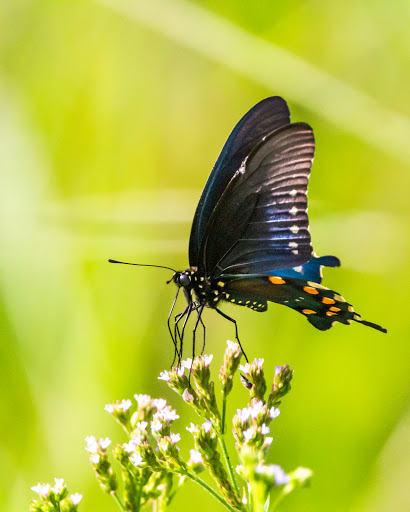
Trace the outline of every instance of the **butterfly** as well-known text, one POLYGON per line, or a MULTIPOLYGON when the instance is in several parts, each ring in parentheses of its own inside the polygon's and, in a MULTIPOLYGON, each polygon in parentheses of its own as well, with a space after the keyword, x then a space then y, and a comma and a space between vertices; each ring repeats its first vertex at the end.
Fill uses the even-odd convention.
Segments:
POLYGON ((240 343, 236 321, 221 310, 219 305, 228 302, 260 312, 266 311, 270 302, 284 305, 304 316, 316 329, 327 330, 336 323, 349 324, 353 321, 387 333, 381 326, 364 320, 340 294, 321 285, 322 267, 339 267, 341 262, 334 256, 317 257, 312 248, 307 210, 307 189, 315 148, 315 141, 312 128, 303 122, 291 123, 289 109, 283 98, 277 96, 264 99, 247 112, 237 124, 227 140, 214 166, 203 191, 194 216, 189 243, 189 268, 182 272, 174 271, 172 280, 178 287, 168 319, 168 329, 181 359, 184 331, 191 313, 197 312, 193 331, 195 351, 195 334, 200 323, 205 331, 201 315, 205 307, 213 309, 235 325, 236 340, 240 343), (172 314, 181 289, 187 301, 186 309, 175 317, 174 330, 170 325, 172 314))

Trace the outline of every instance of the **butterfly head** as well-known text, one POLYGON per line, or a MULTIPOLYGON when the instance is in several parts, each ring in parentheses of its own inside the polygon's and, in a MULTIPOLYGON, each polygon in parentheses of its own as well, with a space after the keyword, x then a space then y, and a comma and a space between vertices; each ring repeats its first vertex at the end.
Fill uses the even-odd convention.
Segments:
POLYGON ((174 282, 178 287, 182 287, 186 289, 188 289, 192 288, 193 284, 193 280, 192 273, 189 271, 185 271, 183 272, 175 272, 172 279, 174 282))

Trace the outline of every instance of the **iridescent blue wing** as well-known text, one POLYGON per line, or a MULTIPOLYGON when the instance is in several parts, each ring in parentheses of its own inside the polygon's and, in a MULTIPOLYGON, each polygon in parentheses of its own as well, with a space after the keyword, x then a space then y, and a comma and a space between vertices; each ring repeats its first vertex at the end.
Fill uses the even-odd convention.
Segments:
POLYGON ((226 301, 245 306, 257 311, 266 311, 268 301, 284 305, 293 309, 304 315, 312 325, 321 330, 327 330, 337 322, 348 324, 355 321, 383 332, 388 332, 379 325, 363 320, 354 310, 351 304, 347 303, 341 295, 317 283, 296 278, 276 276, 255 276, 231 279, 224 284, 222 298, 226 301))
POLYGON ((308 228, 307 201, 307 188, 315 146, 312 128, 304 123, 294 123, 278 129, 266 136, 247 156, 228 184, 213 211, 201 243, 198 264, 200 274, 216 278, 223 277, 254 274, 259 275, 271 275, 274 270, 296 267, 308 262, 312 254, 311 238, 308 228))
POLYGON ((311 259, 303 265, 297 267, 275 271, 275 275, 283 277, 292 277, 314 282, 320 284, 322 279, 322 267, 340 267, 340 260, 334 256, 329 256, 317 257, 316 255, 312 255, 311 259))
POLYGON ((290 123, 290 113, 285 100, 280 97, 271 97, 263 100, 254 106, 236 125, 225 144, 217 160, 205 186, 195 213, 191 231, 189 247, 189 261, 191 266, 197 267, 198 263, 200 247, 203 240, 208 222, 217 203, 232 178, 252 149, 267 135, 276 129, 290 123))

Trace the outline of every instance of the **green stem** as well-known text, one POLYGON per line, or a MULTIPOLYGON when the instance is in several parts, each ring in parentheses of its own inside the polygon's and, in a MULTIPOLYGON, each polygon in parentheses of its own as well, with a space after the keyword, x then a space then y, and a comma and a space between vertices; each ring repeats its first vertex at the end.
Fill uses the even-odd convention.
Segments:
MULTIPOLYGON (((142 479, 139 479, 141 480, 137 482, 138 489, 137 492, 137 511, 140 511, 141 507, 141 501, 143 485, 142 479)), ((133 478, 133 475, 130 473, 131 478, 133 478)))
POLYGON ((191 480, 195 482, 206 490, 218 501, 223 505, 231 512, 237 512, 237 510, 233 508, 230 504, 226 502, 222 496, 221 496, 211 487, 204 481, 197 476, 197 475, 189 473, 185 473, 191 480))
POLYGON ((231 464, 224 437, 226 425, 225 426, 226 419, 227 395, 223 393, 222 409, 221 432, 218 436, 219 441, 224 455, 225 461, 230 477, 232 483, 237 493, 239 494, 239 490, 237 484, 233 468, 231 464))
POLYGON ((227 396, 225 393, 223 396, 222 411, 221 430, 221 435, 224 435, 225 433, 225 428, 226 412, 227 400, 227 396))
POLYGON ((251 491, 251 489, 249 483, 247 483, 247 489, 249 512, 254 512, 254 505, 253 494, 251 491))
POLYGON ((234 470, 230 461, 230 458, 227 449, 225 441, 223 435, 218 436, 218 437, 222 451, 224 455, 225 461, 230 477, 232 483, 237 494, 239 494, 239 489, 236 480, 234 470))
POLYGON ((117 494, 113 491, 110 493, 112 497, 113 497, 121 511, 126 512, 126 509, 124 504, 117 494))
POLYGON ((279 494, 272 503, 270 509, 271 512, 274 512, 279 504, 287 494, 288 493, 284 492, 284 487, 279 494))

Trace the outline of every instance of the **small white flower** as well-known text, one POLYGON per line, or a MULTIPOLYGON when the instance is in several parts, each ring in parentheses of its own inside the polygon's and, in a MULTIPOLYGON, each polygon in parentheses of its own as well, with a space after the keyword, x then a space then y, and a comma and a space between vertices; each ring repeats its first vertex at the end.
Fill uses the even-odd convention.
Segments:
POLYGON ((64 479, 62 478, 54 478, 55 482, 54 491, 56 494, 60 494, 60 493, 63 489, 65 485, 64 483, 64 479))
POLYGON ((178 368, 176 368, 176 372, 179 377, 183 377, 185 375, 185 371, 183 367, 182 366, 178 368))
POLYGON ((154 399, 153 401, 152 399, 152 404, 158 409, 156 410, 161 410, 165 407, 167 403, 165 399, 154 399))
POLYGON ((127 399, 128 400, 123 399, 117 406, 117 408, 120 409, 125 412, 132 406, 132 404, 131 400, 127 399))
POLYGON ((303 467, 297 467, 292 473, 293 480, 297 480, 300 484, 306 483, 307 480, 312 477, 313 473, 310 469, 303 467))
POLYGON ((266 435, 270 433, 270 428, 264 423, 261 428, 261 433, 262 435, 266 435))
POLYGON ((170 376, 168 371, 164 371, 160 373, 160 377, 157 378, 160 380, 170 381, 170 376))
POLYGON ((250 414, 253 417, 251 418, 256 418, 257 416, 261 411, 264 405, 262 401, 256 401, 253 405, 249 410, 250 414))
POLYGON ((206 421, 206 422, 202 424, 202 428, 203 428, 205 432, 209 433, 211 429, 212 425, 212 422, 209 420, 206 421))
POLYGON ((195 432, 197 428, 196 425, 191 422, 189 427, 186 427, 186 430, 190 432, 191 434, 195 434, 193 433, 195 432))
POLYGON ((269 465, 268 467, 270 468, 274 477, 275 483, 276 486, 286 484, 290 481, 290 478, 279 465, 269 465))
POLYGON ((192 360, 193 359, 189 358, 188 359, 181 362, 181 368, 185 368, 189 370, 191 369, 192 365, 192 360))
POLYGON ((98 464, 100 460, 100 455, 97 453, 90 455, 90 462, 92 462, 94 464, 98 464))
POLYGON ((115 409, 113 404, 106 404, 104 408, 107 412, 111 414, 113 413, 115 409))
POLYGON ((273 439, 272 437, 265 437, 264 445, 269 447, 272 443, 273 439))
POLYGON ((158 445, 158 449, 165 452, 168 451, 169 447, 169 443, 166 438, 161 438, 158 442, 157 447, 158 445))
POLYGON ((108 437, 106 438, 100 438, 99 443, 100 446, 102 450, 106 450, 111 443, 111 441, 108 437))
POLYGON ((258 359, 256 358, 255 357, 254 362, 259 368, 263 368, 262 367, 264 363, 264 359, 262 358, 258 359))
POLYGON ((278 408, 272 407, 270 410, 270 418, 273 419, 280 415, 280 410, 278 408))
POLYGON ((146 421, 140 421, 142 422, 137 422, 136 427, 143 431, 145 431, 148 424, 146 421))
POLYGON ((179 418, 175 410, 171 409, 169 410, 165 409, 161 411, 161 416, 164 420, 169 421, 173 421, 179 418))
POLYGON ((174 444, 176 444, 181 438, 179 433, 176 434, 172 433, 170 434, 171 442, 174 444))
POLYGON ((247 441, 251 440, 254 436, 254 430, 250 428, 243 432, 244 439, 247 441))
POLYGON ((203 357, 204 363, 206 367, 210 367, 209 366, 213 358, 213 357, 212 353, 211 355, 204 355, 203 357))
POLYGON ((242 409, 237 409, 237 415, 241 423, 245 423, 247 420, 251 415, 251 409, 246 407, 242 409))
POLYGON ((229 340, 227 342, 228 349, 231 351, 236 351, 240 349, 239 343, 229 340))
POLYGON ((50 485, 48 484, 43 484, 39 483, 35 486, 31 487, 31 491, 32 490, 37 493, 42 497, 46 497, 48 496, 51 489, 50 485))
POLYGON ((85 449, 91 453, 95 453, 97 452, 99 447, 97 439, 93 436, 89 436, 85 438, 85 440, 87 443, 87 445, 85 449))
POLYGON ((128 443, 124 443, 122 446, 123 450, 128 453, 132 453, 134 451, 135 445, 132 440, 128 443))
POLYGON ((200 453, 196 450, 195 449, 191 449, 190 452, 190 461, 194 464, 203 463, 202 457, 200 453))
POLYGON ((163 426, 162 422, 158 419, 154 419, 150 424, 152 430, 157 432, 161 430, 163 426))
POLYGON ((250 364, 248 363, 244 364, 246 365, 241 365, 239 366, 239 370, 246 374, 247 375, 249 375, 250 364))
POLYGON ((186 388, 183 393, 182 396, 183 400, 188 403, 194 401, 194 399, 193 395, 189 393, 188 388, 186 388))
POLYGON ((256 473, 265 475, 269 477, 273 480, 275 486, 286 484, 290 481, 290 478, 279 465, 269 465, 259 464, 256 468, 256 473))
POLYGON ((142 441, 142 436, 137 434, 132 434, 132 440, 135 444, 136 445, 141 445, 142 441))
POLYGON ((135 466, 139 466, 143 460, 142 456, 140 454, 136 453, 135 453, 131 455, 129 459, 132 463, 135 466))
POLYGON ((281 370, 281 366, 275 366, 274 371, 275 369, 275 374, 277 375, 279 374, 281 370))
POLYGON ((138 407, 141 408, 147 407, 151 402, 151 398, 149 395, 143 394, 135 394, 134 397, 138 404, 138 407))
POLYGON ((129 443, 124 443, 122 446, 123 450, 128 453, 131 453, 136 450, 135 449, 138 444, 140 444, 141 443, 137 443, 133 438, 129 443))
POLYGON ((75 506, 79 504, 83 496, 81 494, 77 493, 70 495, 70 498, 72 502, 75 506))

